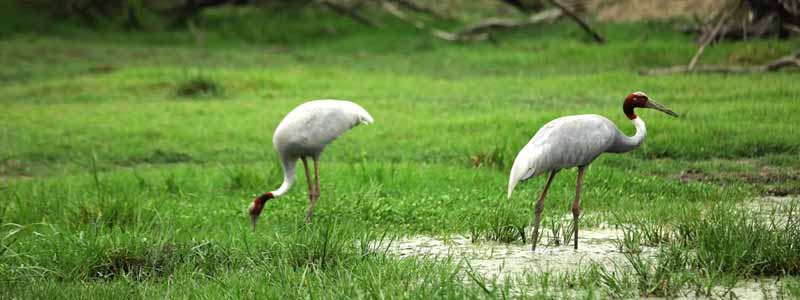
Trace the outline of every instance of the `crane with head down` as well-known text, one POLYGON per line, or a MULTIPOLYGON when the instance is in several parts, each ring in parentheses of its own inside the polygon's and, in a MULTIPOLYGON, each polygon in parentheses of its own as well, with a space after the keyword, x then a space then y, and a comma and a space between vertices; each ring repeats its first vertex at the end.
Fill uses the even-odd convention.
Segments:
POLYGON ((593 114, 566 116, 550 121, 537 131, 533 137, 518 154, 511 169, 508 187, 508 198, 510 198, 516 185, 520 182, 545 173, 549 173, 543 190, 535 205, 532 240, 532 251, 536 248, 544 200, 555 174, 562 169, 578 167, 576 194, 572 205, 574 244, 574 249, 578 249, 578 219, 581 213, 580 196, 585 168, 602 153, 622 153, 631 151, 642 144, 646 135, 645 122, 634 113, 634 108, 646 108, 655 109, 677 118, 676 113, 655 101, 642 92, 635 92, 628 95, 623 102, 623 111, 633 124, 636 130, 632 137, 627 136, 617 128, 613 122, 602 116, 593 114))
POLYGON ((319 177, 319 165, 318 160, 326 146, 346 131, 360 124, 373 124, 373 118, 364 108, 350 101, 334 100, 314 100, 302 104, 287 114, 277 127, 273 136, 273 146, 278 153, 281 161, 284 173, 284 181, 277 190, 265 193, 255 198, 249 209, 253 230, 255 230, 258 219, 267 201, 282 196, 289 191, 295 180, 295 169, 297 160, 302 159, 308 184, 309 205, 305 218, 306 223, 311 223, 313 216, 313 211, 320 194, 319 177), (308 157, 313 160, 315 177, 315 184, 312 184, 307 161, 308 157))

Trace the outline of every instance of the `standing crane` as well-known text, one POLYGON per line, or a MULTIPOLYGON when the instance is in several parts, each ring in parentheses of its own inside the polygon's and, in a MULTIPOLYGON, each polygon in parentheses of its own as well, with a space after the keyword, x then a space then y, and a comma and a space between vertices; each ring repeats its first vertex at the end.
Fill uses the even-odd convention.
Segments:
POLYGON ((544 200, 555 174, 562 169, 578 167, 578 172, 575 198, 572 205, 574 242, 574 249, 578 249, 578 218, 580 214, 580 196, 585 168, 602 153, 622 153, 631 151, 642 144, 646 135, 645 123, 634 112, 634 108, 649 108, 658 110, 674 117, 678 116, 675 112, 652 100, 644 92, 633 92, 626 97, 623 104, 623 111, 637 129, 633 137, 627 136, 617 128, 613 122, 602 116, 594 114, 566 116, 551 121, 543 126, 517 155, 510 173, 508 188, 508 198, 510 199, 516 185, 520 182, 545 173, 549 173, 545 186, 535 206, 534 227, 532 238, 532 250, 535 250, 538 239, 540 219, 544 200))
POLYGON ((279 124, 273 136, 273 146, 279 155, 284 173, 284 180, 278 189, 258 196, 252 203, 249 210, 254 232, 260 214, 267 201, 284 195, 294 183, 296 162, 301 159, 304 167, 308 185, 309 206, 306 212, 305 221, 311 223, 313 216, 313 211, 320 194, 318 160, 325 147, 340 135, 359 124, 373 124, 373 118, 364 108, 350 101, 334 100, 314 100, 302 104, 289 112, 279 124), (315 178, 313 186, 307 161, 308 157, 313 159, 315 178))

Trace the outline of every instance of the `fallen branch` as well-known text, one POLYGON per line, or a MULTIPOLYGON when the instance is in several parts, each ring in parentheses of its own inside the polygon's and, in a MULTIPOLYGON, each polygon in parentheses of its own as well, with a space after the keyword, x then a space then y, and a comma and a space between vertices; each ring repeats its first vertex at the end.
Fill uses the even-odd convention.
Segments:
POLYGON ((562 10, 556 9, 551 9, 530 16, 530 17, 521 20, 517 19, 493 18, 488 18, 466 26, 459 30, 458 30, 456 34, 461 35, 472 35, 494 29, 499 29, 518 28, 532 25, 544 22, 551 22, 563 16, 562 10))
POLYGON ((605 40, 603 36, 598 32, 591 27, 586 21, 570 9, 563 4, 556 0, 547 0, 548 2, 562 10, 564 14, 565 14, 571 18, 598 43, 600 44, 604 44, 605 40))
POLYGON ((783 27, 787 30, 793 32, 797 34, 800 34, 800 26, 797 26, 789 24, 784 24, 783 27))
POLYGON ((565 15, 569 16, 573 19, 599 43, 605 43, 604 38, 582 19, 578 16, 570 9, 555 0, 549 0, 558 8, 543 11, 539 13, 532 15, 525 19, 488 18, 465 26, 455 32, 449 32, 431 27, 424 23, 408 16, 404 13, 394 4, 394 0, 384 0, 382 4, 383 9, 399 19, 409 23, 418 29, 430 32, 433 35, 444 40, 458 42, 471 42, 488 40, 495 42, 488 31, 494 29, 499 29, 518 28, 532 25, 540 23, 553 21, 565 15))
POLYGON ((340 14, 345 15, 358 22, 365 25, 373 28, 377 28, 379 26, 375 22, 362 15, 355 10, 334 2, 325 0, 318 1, 323 5, 340 14))
POLYGON ((800 49, 791 54, 774 60, 759 66, 732 66, 710 65, 698 65, 693 68, 684 65, 640 71, 640 75, 650 76, 659 75, 698 73, 711 73, 734 74, 745 74, 771 72, 779 70, 786 67, 794 66, 800 68, 800 49))
POLYGON ((448 41, 455 42, 480 41, 489 39, 489 35, 485 33, 473 35, 461 35, 434 28, 429 26, 423 22, 409 17, 404 13, 394 4, 387 1, 382 1, 382 8, 399 19, 409 23, 420 30, 427 31, 437 37, 448 41))

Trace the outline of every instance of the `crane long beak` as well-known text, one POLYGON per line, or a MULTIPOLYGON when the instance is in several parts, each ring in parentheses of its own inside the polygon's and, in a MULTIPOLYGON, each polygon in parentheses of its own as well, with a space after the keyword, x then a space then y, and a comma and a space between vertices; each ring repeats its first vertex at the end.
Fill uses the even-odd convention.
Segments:
POLYGON ((669 115, 674 117, 678 117, 679 115, 670 109, 659 103, 653 100, 648 100, 646 105, 644 106, 647 108, 651 108, 665 113, 669 115))

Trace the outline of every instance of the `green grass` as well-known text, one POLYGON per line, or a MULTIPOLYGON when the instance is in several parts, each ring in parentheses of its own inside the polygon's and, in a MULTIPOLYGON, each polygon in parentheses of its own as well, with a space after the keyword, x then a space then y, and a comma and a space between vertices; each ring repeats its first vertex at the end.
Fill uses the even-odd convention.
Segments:
MULTIPOLYGON (((156 297, 253 298, 557 298, 573 286, 580 289, 579 297, 674 295, 677 290, 762 276, 781 276, 785 294, 798 296, 797 226, 773 227, 749 222, 734 207, 761 194, 798 193, 800 94, 797 71, 744 76, 702 75, 640 77, 638 69, 686 63, 697 46, 666 23, 598 24, 610 42, 602 47, 591 43, 569 22, 499 34, 500 44, 449 44, 386 18, 381 29, 369 29, 325 12, 269 13, 244 10, 212 11, 201 25, 207 38, 199 45, 188 31, 138 32, 90 31, 69 25, 11 19, 18 31, 2 30, 0 46, 0 298, 156 297), (603 223, 640 226, 627 243, 661 246, 657 261, 643 261, 640 271, 590 269, 568 274, 550 274, 497 285, 484 278, 467 276, 458 260, 398 259, 366 243, 388 243, 394 236, 417 234, 470 234, 475 238, 517 243, 545 178, 537 178, 518 187, 512 202, 505 199, 508 170, 517 152, 546 121, 567 114, 598 113, 609 117, 628 133, 633 131, 620 109, 625 94, 642 90, 683 115, 676 120, 653 111, 641 111, 649 132, 645 145, 629 154, 602 156, 587 172, 583 197, 584 228, 603 223), (250 232, 245 209, 255 194, 276 188, 282 177, 271 143, 272 130, 288 111, 303 101, 321 98, 352 99, 374 115, 375 125, 356 128, 328 147, 321 162, 322 194, 312 226, 302 225, 307 196, 301 183, 287 197, 268 203, 257 232, 250 232), (533 281, 542 291, 516 293, 533 281)), ((796 40, 719 44, 707 49, 703 63, 761 63, 800 46, 796 40)), ((569 212, 576 174, 567 170, 556 177, 545 205, 544 230, 560 231, 555 220, 569 212)))

